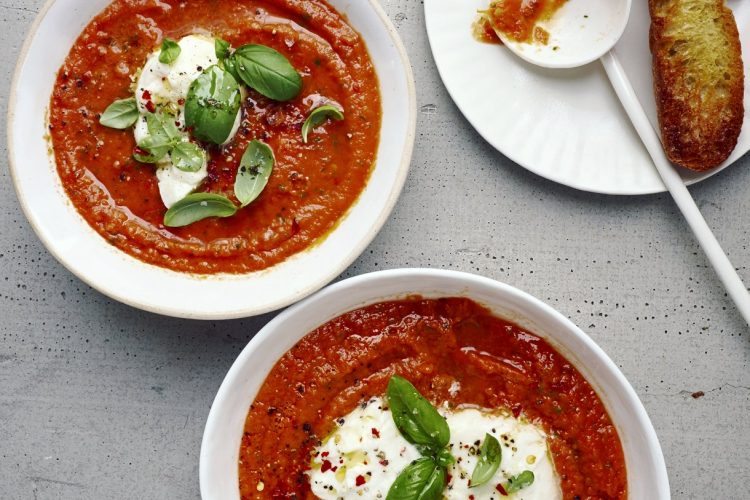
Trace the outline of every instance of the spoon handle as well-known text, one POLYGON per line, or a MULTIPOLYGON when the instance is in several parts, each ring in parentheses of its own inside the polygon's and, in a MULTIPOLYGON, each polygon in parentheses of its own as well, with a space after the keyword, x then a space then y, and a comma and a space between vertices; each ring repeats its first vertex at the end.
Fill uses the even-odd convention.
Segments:
POLYGON ((743 283, 704 219, 684 182, 668 159, 663 149, 659 136, 652 126, 636 95, 626 74, 615 54, 611 51, 600 58, 606 73, 633 125, 647 149, 663 181, 689 225, 700 245, 734 303, 746 322, 750 325, 750 295, 743 283))

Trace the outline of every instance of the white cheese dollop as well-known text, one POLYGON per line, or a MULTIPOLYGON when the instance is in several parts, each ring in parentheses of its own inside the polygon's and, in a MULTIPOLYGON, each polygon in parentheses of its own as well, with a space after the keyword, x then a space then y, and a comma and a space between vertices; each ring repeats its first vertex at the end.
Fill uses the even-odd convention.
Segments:
MULTIPOLYGON (((136 84, 135 95, 141 115, 134 128, 134 134, 136 142, 143 140, 148 134, 145 115, 156 108, 166 106, 177 112, 176 123, 180 130, 185 131, 184 104, 190 85, 204 70, 218 62, 215 52, 214 38, 197 35, 189 35, 178 41, 181 51, 178 57, 170 65, 159 62, 160 48, 150 55, 142 69, 136 84)), ((208 175, 206 158, 202 167, 197 172, 186 172, 176 168, 168 155, 155 165, 160 193, 164 205, 168 208, 196 189, 208 175)), ((235 120, 234 127, 225 144, 231 141, 238 131, 241 121, 241 110, 235 120)))
MULTIPOLYGON (((444 493, 444 499, 466 500, 472 495, 474 499, 551 500, 562 499, 562 492, 548 448, 546 434, 537 426, 502 412, 471 408, 446 409, 441 407, 440 412, 446 417, 451 433, 449 448, 456 461, 447 471, 450 479, 444 493), (477 442, 481 443, 487 433, 493 435, 502 445, 502 458, 500 466, 494 477, 483 485, 469 489, 469 481, 479 458, 477 442), (517 475, 526 470, 533 471, 535 478, 533 484, 509 496, 501 495, 496 488, 498 484, 506 484, 509 477, 517 475)), ((320 499, 340 499, 385 498, 392 484, 401 471, 420 455, 416 448, 403 438, 394 424, 391 412, 382 399, 375 397, 338 421, 338 427, 315 451, 311 469, 308 473, 313 493, 320 499)))

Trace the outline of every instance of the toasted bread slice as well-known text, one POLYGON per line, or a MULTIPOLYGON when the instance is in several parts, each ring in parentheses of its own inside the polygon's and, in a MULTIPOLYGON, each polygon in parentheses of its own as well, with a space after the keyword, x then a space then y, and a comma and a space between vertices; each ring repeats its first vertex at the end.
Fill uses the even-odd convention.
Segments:
POLYGON ((653 58, 654 87, 663 144, 670 161, 699 172, 721 164, 735 148, 744 118, 744 74, 738 30, 731 10, 726 7, 723 0, 649 0, 651 18, 650 45, 653 58))

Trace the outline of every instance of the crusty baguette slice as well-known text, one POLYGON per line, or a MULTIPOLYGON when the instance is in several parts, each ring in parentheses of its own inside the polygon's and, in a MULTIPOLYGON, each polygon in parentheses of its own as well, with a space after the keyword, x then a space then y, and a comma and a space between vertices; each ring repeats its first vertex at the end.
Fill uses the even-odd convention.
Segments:
POLYGON ((663 145, 670 160, 684 167, 699 171, 710 169, 722 163, 735 148, 744 118, 744 74, 739 36, 733 14, 725 5, 723 0, 649 0, 651 18, 650 45, 653 58, 654 87, 663 145))

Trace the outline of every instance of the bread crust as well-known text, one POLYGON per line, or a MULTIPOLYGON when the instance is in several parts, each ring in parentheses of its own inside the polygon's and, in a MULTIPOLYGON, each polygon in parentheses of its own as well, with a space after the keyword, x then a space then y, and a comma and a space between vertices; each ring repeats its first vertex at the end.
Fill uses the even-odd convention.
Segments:
POLYGON ((720 165, 735 149, 744 119, 744 73, 739 36, 734 16, 723 0, 649 0, 651 19, 650 38, 653 66, 654 88, 663 146, 671 162, 696 171, 704 171, 720 165), (706 20, 714 24, 706 26, 706 20))

